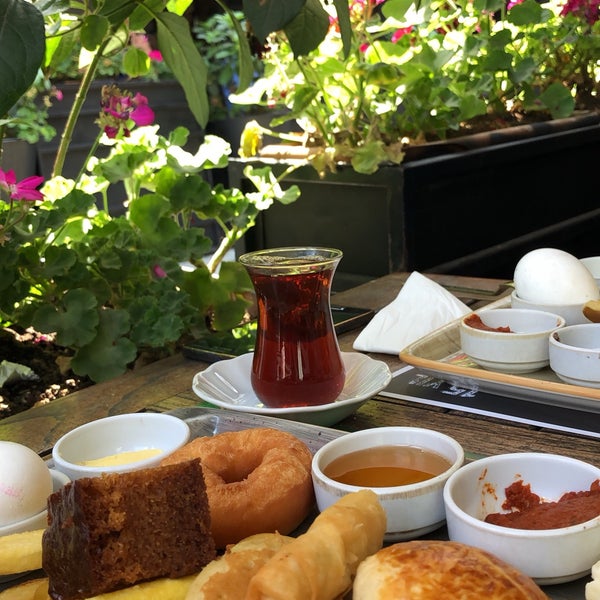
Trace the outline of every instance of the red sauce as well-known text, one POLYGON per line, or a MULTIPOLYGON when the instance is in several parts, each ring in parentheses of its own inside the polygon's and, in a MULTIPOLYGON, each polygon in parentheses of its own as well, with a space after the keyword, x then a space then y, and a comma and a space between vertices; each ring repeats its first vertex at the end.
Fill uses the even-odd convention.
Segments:
POLYGON ((566 492, 557 502, 543 502, 539 496, 531 491, 530 485, 518 480, 505 489, 506 499, 502 506, 504 510, 513 511, 506 513, 495 513, 487 515, 485 522, 511 528, 535 530, 560 528, 582 523, 600 515, 600 480, 593 481, 588 491, 566 492))
POLYGON ((464 320, 465 325, 473 328, 482 330, 487 331, 492 331, 508 333, 512 332, 509 326, 502 326, 494 328, 485 324, 482 320, 479 315, 474 313, 467 316, 464 320))

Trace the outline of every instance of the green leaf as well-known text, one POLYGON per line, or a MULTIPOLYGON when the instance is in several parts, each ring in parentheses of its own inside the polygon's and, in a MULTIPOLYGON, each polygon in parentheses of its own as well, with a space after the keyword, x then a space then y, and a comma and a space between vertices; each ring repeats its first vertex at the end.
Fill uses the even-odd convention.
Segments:
POLYGON ((205 127, 208 121, 209 113, 208 95, 206 90, 207 78, 207 68, 191 37, 189 23, 185 18, 169 13, 161 13, 157 15, 158 39, 158 45, 165 61, 180 83, 184 91, 187 102, 192 113, 201 126, 205 127))
POLYGON ((81 42, 83 47, 90 51, 96 50, 100 45, 108 32, 110 23, 107 18, 96 14, 92 14, 85 17, 83 20, 81 28, 81 42))
POLYGON ((4 116, 33 83, 44 59, 45 49, 45 35, 43 15, 34 5, 25 0, 0 0, 0 117, 4 116))
POLYGON ((535 0, 525 0, 519 4, 514 5, 507 13, 507 21, 515 25, 519 26, 536 24, 540 22, 543 10, 540 4, 535 0))
POLYGON ((325 37, 329 28, 329 16, 321 4, 320 0, 306 0, 305 5, 299 13, 284 29, 295 57, 307 54, 318 47, 325 37))
POLYGON ((277 0, 273 1, 255 0, 243 0, 243 11, 251 24, 254 32, 259 40, 264 41, 270 33, 282 30, 296 17, 305 5, 306 0, 277 0))
POLYGON ((49 304, 42 305, 34 314, 33 325, 38 331, 46 333, 56 332, 58 343, 64 346, 79 346, 89 343, 96 335, 96 327, 98 323, 98 309, 96 297, 89 291, 84 289, 74 289, 65 294, 59 307, 55 308, 49 304))
POLYGON ((79 375, 86 375, 96 382, 106 381, 124 373, 131 362, 135 360, 137 353, 136 345, 130 340, 123 336, 130 330, 129 317, 127 311, 106 309, 101 311, 98 326, 98 333, 92 342, 78 350, 72 360, 71 365, 73 371, 79 375))
POLYGON ((539 97, 551 113, 553 118, 561 118, 570 116, 572 114, 575 107, 575 101, 571 94, 570 90, 565 86, 557 82, 553 82, 539 97))
POLYGON ((337 15, 343 46, 343 54, 344 58, 347 58, 350 52, 353 34, 350 18, 349 7, 347 0, 333 0, 337 15))
POLYGON ((125 53, 123 59, 123 69, 128 76, 133 77, 139 77, 147 74, 151 66, 151 59, 143 50, 133 47, 129 47, 125 53))

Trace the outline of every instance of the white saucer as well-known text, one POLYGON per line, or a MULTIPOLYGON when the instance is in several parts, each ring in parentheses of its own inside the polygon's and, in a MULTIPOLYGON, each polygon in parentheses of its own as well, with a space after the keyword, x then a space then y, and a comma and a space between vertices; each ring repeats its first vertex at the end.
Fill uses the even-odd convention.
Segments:
POLYGON ((274 416, 322 426, 327 426, 337 423, 357 410, 360 405, 386 387, 391 380, 392 375, 386 363, 375 360, 363 354, 355 352, 342 352, 342 357, 346 371, 345 385, 339 397, 332 403, 314 406, 286 408, 269 408, 264 406, 254 393, 250 379, 253 353, 248 353, 235 358, 214 363, 204 371, 197 373, 193 380, 193 391, 202 399, 217 406, 242 412, 274 416))

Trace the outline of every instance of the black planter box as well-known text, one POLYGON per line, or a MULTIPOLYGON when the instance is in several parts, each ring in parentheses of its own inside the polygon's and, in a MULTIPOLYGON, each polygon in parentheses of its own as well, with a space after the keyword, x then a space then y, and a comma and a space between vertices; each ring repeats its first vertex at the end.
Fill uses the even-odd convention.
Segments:
MULTIPOLYGON (((357 282, 400 270, 511 278, 517 261, 525 253, 537 247, 559 247, 580 257, 600 254, 600 209, 596 195, 588 190, 600 153, 600 113, 582 118, 575 118, 458 139, 415 149, 401 166, 385 166, 371 176, 359 175, 346 166, 320 180, 312 166, 303 166, 286 179, 285 184, 298 184, 303 195, 294 203, 286 206, 277 203, 259 216, 257 226, 245 235, 244 251, 271 247, 304 244, 331 246, 343 249, 344 255, 336 276, 357 282)), ((233 160, 229 168, 229 183, 246 191, 252 188, 242 174, 247 161, 233 160)))

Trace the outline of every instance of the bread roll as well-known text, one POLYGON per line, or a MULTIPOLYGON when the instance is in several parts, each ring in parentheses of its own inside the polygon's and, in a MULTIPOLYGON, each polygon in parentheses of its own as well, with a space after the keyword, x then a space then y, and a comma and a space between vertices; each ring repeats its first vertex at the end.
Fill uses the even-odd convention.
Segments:
POLYGON ((585 591, 585 600, 600 600, 600 561, 599 561, 593 565, 591 571, 592 580, 586 584, 585 591))
POLYGON ((307 531, 277 552, 251 579, 245 600, 334 600, 349 589, 359 564, 363 559, 381 548, 386 527, 386 516, 376 494, 371 490, 366 489, 346 495, 318 515, 307 531))
POLYGON ((443 599, 478 600, 548 600, 548 596, 530 578, 511 566, 485 551, 455 542, 441 541, 412 541, 395 544, 383 549, 368 558, 359 565, 353 588, 353 600, 437 600, 443 599))

